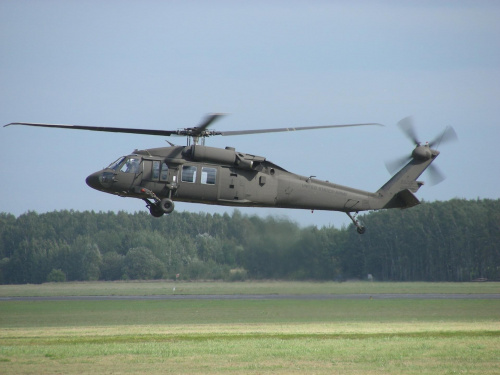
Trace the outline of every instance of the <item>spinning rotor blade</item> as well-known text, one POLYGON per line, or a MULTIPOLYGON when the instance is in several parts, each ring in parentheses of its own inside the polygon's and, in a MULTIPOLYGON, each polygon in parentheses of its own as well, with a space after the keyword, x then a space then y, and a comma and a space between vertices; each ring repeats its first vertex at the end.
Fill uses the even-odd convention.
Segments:
POLYGON ((197 127, 190 129, 192 132, 193 136, 198 136, 202 134, 211 124, 221 117, 225 115, 226 114, 220 113, 213 113, 215 114, 211 114, 207 115, 203 122, 197 127))
POLYGON ((458 136, 454 130, 451 126, 447 126, 444 131, 436 137, 433 141, 429 142, 429 147, 434 147, 434 145, 438 145, 436 147, 443 143, 451 142, 456 141, 458 140, 458 136))
MULTIPOLYGON (((430 151, 433 152, 432 148, 438 146, 442 143, 444 143, 458 140, 457 135, 453 128, 449 126, 433 140, 425 145, 421 145, 421 144, 417 137, 412 117, 411 116, 405 118, 398 122, 398 126, 409 139, 417 146, 415 150, 425 148, 431 149, 430 151)), ((412 155, 399 158, 385 162, 386 167, 391 174, 395 173, 414 157, 412 152, 412 155)), ((429 185, 435 185, 441 182, 445 179, 445 175, 433 164, 430 164, 427 169, 429 181, 429 185)))
POLYGON ((385 165, 390 174, 392 175, 394 174, 411 160, 411 156, 405 156, 399 158, 388 161, 385 161, 385 165))
POLYGON ((37 123, 31 123, 18 122, 14 123, 11 123, 3 126, 18 125, 23 125, 39 127, 70 129, 85 130, 106 132, 123 133, 135 134, 154 135, 164 136, 177 135, 177 131, 157 130, 140 129, 132 128, 106 127, 89 126, 75 125, 51 124, 37 123))
POLYGON ((443 181, 446 178, 444 174, 440 171, 438 167, 433 164, 431 164, 428 168, 427 170, 429 178, 429 184, 432 186, 436 185, 443 181))
POLYGON ((216 135, 229 136, 237 135, 258 134, 263 133, 286 132, 291 131, 312 130, 316 129, 337 128, 347 127, 368 126, 372 126, 374 125, 379 126, 383 126, 382 124, 374 123, 363 123, 359 124, 332 125, 315 126, 301 127, 281 128, 261 129, 251 130, 231 131, 217 132, 216 135))
POLYGON ((410 140, 416 145, 420 143, 416 134, 412 116, 409 116, 399 121, 397 125, 410 140))
POLYGON ((363 126, 369 126, 373 125, 382 126, 381 124, 371 123, 335 125, 315 126, 305 127, 285 128, 263 129, 235 131, 230 131, 220 132, 206 130, 210 125, 218 119, 225 115, 221 113, 209 114, 198 127, 175 130, 164 130, 144 129, 132 128, 110 127, 87 126, 81 125, 57 124, 35 123, 18 122, 5 125, 5 126, 14 125, 22 125, 40 127, 71 129, 119 133, 140 134, 147 135, 170 136, 180 136, 203 137, 217 135, 227 136, 266 133, 307 130, 333 128, 363 126))

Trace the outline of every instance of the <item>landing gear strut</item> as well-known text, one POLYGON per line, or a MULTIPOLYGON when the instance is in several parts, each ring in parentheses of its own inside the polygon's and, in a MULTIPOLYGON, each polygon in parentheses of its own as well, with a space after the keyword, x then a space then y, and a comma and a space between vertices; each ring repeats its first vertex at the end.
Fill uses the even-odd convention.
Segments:
POLYGON ((160 217, 166 214, 170 214, 174 209, 174 202, 169 198, 165 198, 161 199, 155 194, 150 190, 142 188, 140 192, 147 194, 150 198, 154 200, 154 202, 147 198, 142 198, 146 202, 146 206, 149 210, 151 215, 155 217, 160 217))
POLYGON ((358 233, 361 234, 365 233, 366 229, 356 218, 358 214, 356 211, 352 216, 350 212, 346 212, 346 213, 352 221, 353 223, 356 227, 358 233))

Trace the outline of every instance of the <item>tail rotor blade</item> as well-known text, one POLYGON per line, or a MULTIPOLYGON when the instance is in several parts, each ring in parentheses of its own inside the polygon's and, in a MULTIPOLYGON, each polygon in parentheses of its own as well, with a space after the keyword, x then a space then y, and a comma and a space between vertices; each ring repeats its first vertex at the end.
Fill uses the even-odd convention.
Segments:
POLYGON ((437 167, 433 164, 431 164, 428 169, 429 180, 429 184, 432 186, 436 185, 443 181, 446 178, 444 174, 440 171, 438 167, 437 167))
POLYGON ((429 146, 432 147, 436 146, 437 147, 441 144, 449 142, 457 141, 458 137, 456 133, 453 128, 453 127, 449 126, 447 127, 446 127, 444 131, 436 137, 433 141, 429 142, 429 146))
MULTIPOLYGON (((413 152, 411 157, 400 158, 390 161, 385 162, 386 167, 391 174, 396 173, 406 163, 414 157, 418 157, 420 151, 430 148, 437 148, 440 144, 459 140, 455 131, 451 126, 446 127, 435 139, 425 145, 421 145, 421 143, 417 137, 412 117, 410 116, 399 121, 397 125, 402 131, 417 147, 415 150, 420 150, 417 153, 413 152)), ((437 185, 445 179, 445 175, 432 163, 427 168, 429 185, 437 185)))
POLYGON ((409 139, 416 145, 420 143, 416 134, 412 116, 407 116, 409 117, 404 118, 398 122, 398 126, 409 139))
POLYGON ((384 162, 387 169, 391 175, 394 174, 406 164, 411 160, 411 157, 406 156, 384 162))

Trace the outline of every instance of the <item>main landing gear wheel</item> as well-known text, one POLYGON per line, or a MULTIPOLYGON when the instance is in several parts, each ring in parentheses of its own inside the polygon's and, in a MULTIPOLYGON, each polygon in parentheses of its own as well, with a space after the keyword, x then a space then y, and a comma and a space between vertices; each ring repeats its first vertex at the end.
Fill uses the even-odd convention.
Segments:
POLYGON ((174 209, 174 203, 171 199, 167 198, 164 198, 160 201, 159 205, 162 210, 165 214, 170 214, 174 209))
POLYGON ((353 214, 352 216, 350 212, 346 212, 346 213, 352 221, 353 223, 356 227, 357 232, 360 234, 364 234, 366 230, 366 227, 361 224, 356 218, 357 214, 358 214, 357 212, 353 214))

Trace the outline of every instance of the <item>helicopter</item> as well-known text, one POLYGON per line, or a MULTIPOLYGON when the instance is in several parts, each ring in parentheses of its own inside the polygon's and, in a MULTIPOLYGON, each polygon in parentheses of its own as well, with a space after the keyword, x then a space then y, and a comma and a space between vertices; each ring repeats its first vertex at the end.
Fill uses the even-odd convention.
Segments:
MULTIPOLYGON (((386 164, 389 171, 396 174, 376 192, 369 192, 317 179, 313 176, 303 176, 290 172, 261 156, 236 151, 234 147, 218 148, 205 146, 205 138, 213 136, 231 136, 266 133, 363 126, 384 126, 377 123, 367 123, 230 131, 209 130, 210 126, 225 114, 215 113, 206 116, 199 126, 174 130, 164 130, 16 122, 4 126, 15 125, 163 136, 187 136, 186 146, 179 146, 167 141, 170 146, 133 151, 130 155, 121 156, 107 167, 88 176, 86 182, 88 186, 99 191, 124 197, 142 199, 152 216, 159 217, 174 212, 175 201, 239 207, 269 207, 317 210, 339 211, 347 214, 360 234, 365 233, 366 229, 356 217, 362 211, 398 208, 410 208, 420 203, 415 194, 424 183, 416 180, 431 164, 440 153, 433 147, 445 141, 457 139, 454 129, 448 126, 435 140, 425 143, 419 142, 410 116, 402 120, 397 124, 415 146, 411 154, 386 164)), ((445 178, 435 167, 430 169, 435 184, 445 178)))

